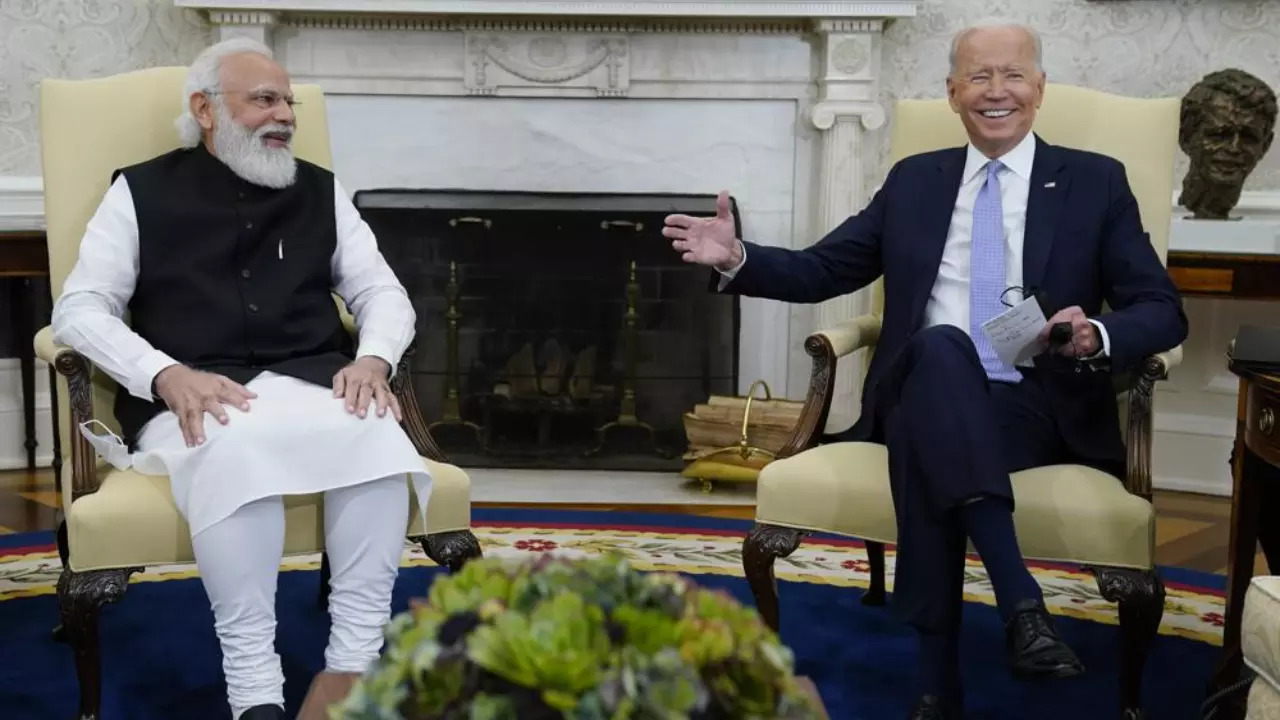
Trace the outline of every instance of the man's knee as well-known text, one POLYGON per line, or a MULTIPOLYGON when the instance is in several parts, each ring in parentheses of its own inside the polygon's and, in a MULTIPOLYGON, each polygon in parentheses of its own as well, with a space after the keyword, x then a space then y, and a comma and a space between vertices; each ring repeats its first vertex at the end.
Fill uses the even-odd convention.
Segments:
POLYGON ((977 357, 976 347, 968 334, 956 326, 945 324, 941 324, 921 329, 912 336, 909 342, 912 348, 927 358, 947 357, 951 358, 962 357, 977 357))
POLYGON ((906 353, 907 363, 903 369, 909 373, 923 372, 934 378, 947 378, 956 379, 958 375, 986 380, 974 343, 967 333, 954 326, 943 324, 922 329, 913 335, 908 342, 906 353))

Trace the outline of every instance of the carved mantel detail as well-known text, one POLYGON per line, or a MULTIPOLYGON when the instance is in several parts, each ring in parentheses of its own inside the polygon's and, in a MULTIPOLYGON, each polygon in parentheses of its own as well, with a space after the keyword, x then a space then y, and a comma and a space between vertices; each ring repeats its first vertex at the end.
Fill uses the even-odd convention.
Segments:
POLYGON ((260 10, 242 10, 228 9, 226 10, 210 10, 208 14, 210 23, 219 28, 221 38, 225 39, 232 36, 243 36, 252 38, 267 45, 271 43, 270 30, 279 23, 278 13, 260 10))
POLYGON ((465 83, 469 93, 475 95, 494 95, 503 87, 532 87, 554 85, 589 89, 602 98, 626 96, 629 83, 628 38, 622 35, 604 36, 534 33, 482 33, 468 32, 465 37, 466 55, 465 83))

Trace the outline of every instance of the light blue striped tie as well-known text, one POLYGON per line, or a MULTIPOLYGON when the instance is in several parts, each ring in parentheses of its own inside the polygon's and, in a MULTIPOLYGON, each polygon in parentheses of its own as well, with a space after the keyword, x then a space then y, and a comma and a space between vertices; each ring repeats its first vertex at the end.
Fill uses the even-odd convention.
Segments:
POLYGON ((970 331, 980 359, 989 379, 996 381, 1019 382, 1022 374, 1001 361, 982 328, 983 324, 1007 309, 1000 300, 1006 288, 1006 256, 1000 183, 997 174, 1003 165, 993 159, 987 165, 986 179, 978 194, 973 213, 970 270, 970 331))

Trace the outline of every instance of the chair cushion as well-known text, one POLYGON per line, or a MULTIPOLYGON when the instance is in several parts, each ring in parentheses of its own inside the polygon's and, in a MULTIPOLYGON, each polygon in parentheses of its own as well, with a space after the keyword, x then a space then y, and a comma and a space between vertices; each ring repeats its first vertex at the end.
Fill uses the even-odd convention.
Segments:
MULTIPOLYGON (((1241 622, 1241 645, 1244 662, 1259 675, 1259 684, 1269 685, 1273 699, 1280 696, 1280 577, 1272 576, 1253 577, 1245 596, 1244 610, 1241 622)), ((1277 713, 1274 717, 1280 718, 1280 700, 1272 703, 1277 713)), ((1249 705, 1252 710, 1252 697, 1249 705)))
POLYGON ((1247 705, 1246 720, 1280 720, 1280 692, 1268 682, 1258 679, 1251 684, 1247 699, 1247 705))
MULTIPOLYGON (((1128 493, 1119 479, 1083 465, 1056 465, 1014 473, 1012 479, 1016 507, 1014 520, 1024 558, 1142 569, 1153 567, 1155 513, 1149 502, 1128 493)), ((896 543, 896 521, 888 474, 887 448, 875 443, 843 442, 820 446, 770 464, 762 470, 758 483, 756 521, 763 523, 838 534, 887 543, 896 543)))
MULTIPOLYGON (((74 501, 67 515, 68 540, 70 549, 69 566, 76 571, 194 562, 189 529, 173 501, 168 476, 143 475, 132 470, 120 471, 106 465, 99 489, 74 501)), ((426 525, 430 533, 469 529, 470 525, 470 480, 466 473, 455 466, 424 460, 433 481, 426 525)), ((285 496, 286 528, 285 555, 315 552, 323 548, 322 494, 285 496)), ((413 491, 409 486, 412 512, 406 520, 409 535, 425 534, 413 491)))

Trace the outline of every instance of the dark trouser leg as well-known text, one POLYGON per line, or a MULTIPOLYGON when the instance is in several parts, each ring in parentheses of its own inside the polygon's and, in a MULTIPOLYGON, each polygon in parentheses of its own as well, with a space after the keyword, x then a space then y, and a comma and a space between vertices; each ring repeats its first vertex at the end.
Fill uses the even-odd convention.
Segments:
POLYGON ((947 550, 956 532, 970 537, 988 565, 998 597, 1008 594, 1011 604, 1020 594, 1039 593, 1023 564, 1012 531, 1012 494, 1009 472, 1054 461, 1061 450, 1056 431, 1033 379, 1011 386, 990 386, 968 335, 951 326, 938 326, 918 332, 898 359, 889 377, 877 389, 877 407, 888 448, 899 537, 894 596, 895 605, 902 618, 925 633, 942 632, 954 626, 956 598, 947 583, 961 557, 947 550), (989 532, 986 523, 997 525, 996 532, 989 532))

